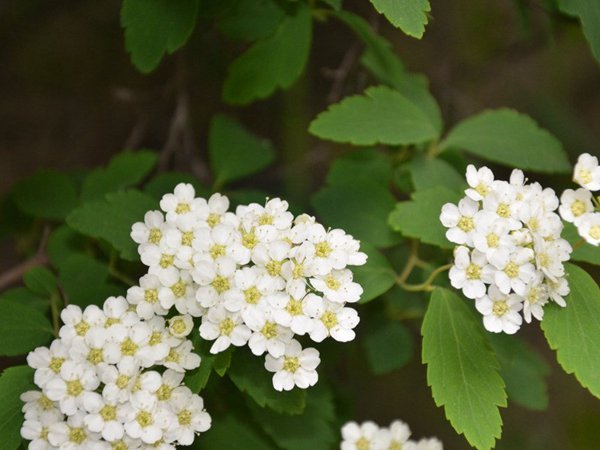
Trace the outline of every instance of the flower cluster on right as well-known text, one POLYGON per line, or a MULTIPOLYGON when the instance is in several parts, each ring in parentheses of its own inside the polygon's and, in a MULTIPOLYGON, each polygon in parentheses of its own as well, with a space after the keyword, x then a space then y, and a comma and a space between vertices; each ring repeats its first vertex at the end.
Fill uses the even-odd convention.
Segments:
POLYGON ((600 207, 600 203, 597 198, 593 196, 592 191, 600 191, 600 167, 597 158, 586 153, 579 156, 578 161, 574 169, 573 180, 582 187, 576 190, 569 189, 565 190, 561 196, 561 204, 559 211, 563 219, 568 222, 573 223, 577 228, 579 235, 589 243, 595 246, 600 245, 600 207))
POLYGON ((492 171, 486 167, 477 169, 472 165, 468 165, 466 177, 469 188, 465 190, 466 196, 456 205, 448 203, 443 206, 440 217, 442 224, 448 228, 446 235, 449 241, 458 244, 454 252, 454 264, 449 273, 452 286, 461 290, 466 297, 475 300, 477 310, 482 314, 485 328, 491 332, 513 334, 519 330, 523 320, 531 323, 532 317, 542 321, 544 305, 551 301, 565 307, 564 297, 569 294, 569 287, 565 274, 564 262, 570 259, 572 247, 561 235, 564 225, 556 211, 559 206, 559 200, 553 189, 543 187, 538 183, 528 183, 521 170, 513 170, 509 181, 495 180, 492 171))
POLYGON ((372 421, 367 421, 360 424, 353 422, 348 422, 343 426, 341 431, 343 439, 340 446, 340 450, 394 450, 398 449, 407 450, 443 450, 443 444, 436 438, 424 438, 418 441, 409 440, 411 433, 409 426, 400 420, 397 420, 391 423, 389 427, 380 427, 372 421))

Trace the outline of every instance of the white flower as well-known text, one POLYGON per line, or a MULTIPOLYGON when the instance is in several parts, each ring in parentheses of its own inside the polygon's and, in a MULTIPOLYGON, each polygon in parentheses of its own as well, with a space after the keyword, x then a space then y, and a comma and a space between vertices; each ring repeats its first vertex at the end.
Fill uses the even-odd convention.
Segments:
POLYGON ((503 294, 495 285, 491 285, 488 291, 488 294, 476 300, 476 308, 484 316, 483 320, 485 328, 489 331, 496 333, 504 332, 508 334, 514 334, 520 327, 522 322, 522 318, 519 312, 523 308, 522 298, 515 294, 507 295, 503 294))
POLYGON ((153 444, 161 439, 165 430, 170 427, 172 417, 166 408, 159 406, 157 398, 153 395, 144 391, 140 391, 131 397, 131 400, 123 407, 125 411, 124 420, 124 429, 128 436, 135 439, 141 439, 144 443, 153 444))
POLYGON ((87 430, 84 424, 85 413, 79 412, 68 417, 66 422, 60 422, 53 424, 49 427, 48 439, 51 444, 61 449, 70 450, 99 450, 103 449, 103 445, 99 440, 101 435, 87 430))
POLYGON ((357 326, 360 320, 357 311, 351 308, 345 307, 341 304, 328 301, 318 296, 314 296, 306 303, 305 310, 310 317, 314 318, 313 326, 309 333, 312 340, 316 342, 322 342, 326 337, 330 336, 337 341, 342 342, 347 342, 353 340, 355 336, 353 329, 357 326))
POLYGON ((166 439, 171 442, 177 441, 180 445, 190 445, 194 442, 195 435, 207 431, 211 425, 211 416, 205 411, 203 399, 199 396, 193 394, 189 389, 185 388, 177 392, 174 392, 169 405, 176 419, 171 422, 171 425, 165 435, 166 439))
POLYGON ((581 236, 590 244, 596 246, 600 245, 600 213, 590 213, 585 216, 580 222, 578 227, 578 231, 581 236))
POLYGON ((252 332, 244 323, 239 313, 230 313, 222 306, 218 305, 209 309, 208 314, 202 318, 202 323, 199 329, 201 337, 208 340, 215 340, 210 350, 211 353, 215 354, 223 351, 233 344, 235 346, 242 346, 246 344, 252 332))
POLYGON ((192 317, 189 315, 180 315, 178 316, 174 316, 169 319, 169 332, 175 337, 179 338, 183 338, 188 335, 189 335, 193 328, 194 323, 192 317))
POLYGON ((159 211, 148 211, 144 217, 144 222, 133 223, 131 237, 135 243, 142 244, 146 244, 148 243, 156 245, 160 244, 164 236, 164 231, 165 227, 163 214, 159 211))
POLYGON ((29 444, 28 448, 32 450, 50 450, 57 449, 50 443, 48 438, 50 427, 55 424, 64 422, 62 415, 57 416, 47 416, 31 418, 26 418, 21 428, 20 433, 23 438, 31 441, 29 444))
POLYGON ((451 242, 461 244, 473 245, 473 239, 472 237, 475 226, 474 216, 479 212, 479 203, 469 198, 463 198, 457 206, 451 203, 446 203, 442 208, 440 220, 445 227, 449 228, 446 233, 446 238, 451 242))
POLYGON ((454 252, 454 264, 449 273, 450 280, 453 287, 461 289, 466 297, 473 299, 481 297, 485 294, 486 290, 485 283, 491 282, 493 274, 493 268, 488 262, 484 254, 476 250, 471 251, 466 247, 462 246, 456 248, 454 252))
POLYGON ((246 322, 248 326, 253 332, 248 341, 248 344, 253 354, 259 356, 267 352, 273 357, 278 358, 284 354, 286 345, 290 342, 293 336, 293 332, 289 328, 281 326, 275 322, 269 317, 262 314, 252 315, 251 313, 246 322))
POLYGON ((534 256, 534 251, 528 248, 518 247, 511 254, 506 257, 497 253, 493 256, 500 255, 499 257, 492 257, 491 262, 498 270, 494 272, 494 282, 501 292, 505 294, 509 294, 511 290, 520 295, 524 295, 528 284, 532 281, 535 276, 536 271, 534 266, 531 262, 534 256))
POLYGON ((543 271, 547 278, 553 281, 564 276, 565 270, 563 262, 568 260, 572 251, 571 245, 565 239, 550 240, 550 241, 539 238, 534 240, 534 249, 537 268, 543 271))
POLYGON ((591 191, 595 191, 600 190, 600 169, 597 157, 591 155, 586 153, 580 155, 574 169, 573 180, 581 186, 591 191))
POLYGON ((549 279, 547 280, 548 294, 551 299, 561 307, 565 307, 566 303, 564 299, 570 293, 570 289, 567 281, 565 277, 556 279, 555 281, 549 279))
POLYGON ((85 398, 93 392, 99 385, 99 380, 94 370, 88 365, 75 363, 71 361, 65 361, 60 370, 60 374, 48 382, 44 387, 44 393, 50 399, 59 403, 60 411, 68 415, 73 415, 82 404, 85 398))
POLYGON ((357 283, 353 282, 353 273, 349 270, 333 270, 330 274, 316 278, 311 278, 310 282, 316 290, 323 293, 328 300, 338 303, 353 303, 358 301, 363 292, 362 287, 357 283))
POLYGON ((325 275, 333 269, 341 270, 348 264, 350 256, 348 251, 344 247, 346 244, 345 234, 339 230, 332 230, 327 232, 321 224, 313 224, 308 227, 307 234, 307 240, 299 247, 305 247, 311 263, 311 270, 314 275, 325 275))
POLYGON ((147 245, 140 249, 140 259, 144 265, 149 266, 149 273, 158 277, 160 281, 163 285, 171 285, 175 283, 179 276, 179 270, 175 265, 176 251, 165 246, 147 245))
POLYGON ((592 201, 592 195, 590 191, 586 189, 581 188, 576 190, 566 189, 561 195, 559 211, 562 218, 566 221, 577 225, 585 218, 587 214, 594 211, 594 207, 592 201))
POLYGON ((146 274, 139 279, 139 286, 134 286, 128 289, 127 294, 127 300, 130 304, 135 305, 135 311, 140 318, 148 320, 155 315, 166 315, 168 310, 160 304, 158 296, 159 289, 163 286, 158 277, 150 274, 146 274))
POLYGON ((234 276, 235 286, 224 294, 224 305, 227 310, 231 312, 240 312, 245 321, 249 315, 263 314, 267 306, 267 296, 272 293, 269 288, 268 280, 261 276, 262 274, 261 270, 256 267, 248 267, 238 270, 234 276))
POLYGON ((83 312, 80 307, 74 305, 67 305, 61 312, 61 319, 65 325, 59 331, 59 336, 66 345, 76 336, 84 337, 90 329, 95 326, 104 326, 106 318, 102 310, 95 305, 88 305, 83 312))
POLYGON ((173 193, 164 194, 160 202, 160 207, 166 214, 166 218, 168 222, 172 222, 182 226, 184 228, 192 228, 196 219, 194 213, 197 209, 201 209, 204 203, 201 199, 196 199, 194 187, 188 183, 180 183, 175 188, 173 193))
POLYGON ((384 449, 404 449, 404 447, 408 441, 411 433, 410 429, 407 424, 399 420, 396 420, 390 424, 389 428, 382 429, 379 433, 380 439, 384 449))
POLYGON ((486 254, 489 260, 496 252, 503 252, 507 253, 513 246, 513 239, 509 233, 509 228, 507 223, 502 220, 498 220, 496 214, 487 211, 483 211, 475 217, 475 228, 472 233, 473 247, 479 251, 486 254))
POLYGON ((58 408, 58 404, 50 399, 41 391, 27 391, 21 394, 20 399, 25 403, 22 410, 26 419, 45 422, 48 421, 52 422, 56 421, 60 421, 63 419, 63 415, 58 408))
POLYGON ((532 316, 541 321, 543 317, 543 307, 547 302, 549 298, 548 287, 544 282, 544 277, 542 273, 538 272, 532 281, 527 286, 523 295, 524 299, 523 315, 526 322, 530 323, 532 319, 532 316))
POLYGON ((69 348, 60 340, 55 340, 51 343, 50 348, 44 347, 39 347, 28 354, 27 359, 28 365, 36 370, 34 374, 34 381, 37 386, 42 387, 50 380, 56 376, 60 371, 62 364, 67 360, 69 348))
POLYGON ((491 170, 487 167, 483 167, 478 170, 473 165, 469 165, 466 170, 466 179, 470 188, 465 190, 465 194, 471 199, 475 201, 481 201, 493 190, 494 176, 491 170))
POLYGON ((88 430, 96 433, 100 433, 105 440, 111 442, 122 438, 124 433, 123 423, 120 420, 120 411, 121 407, 116 399, 108 399, 96 393, 93 393, 86 397, 83 405, 88 414, 84 417, 83 421, 88 430))
POLYGON ((374 450, 384 450, 385 441, 383 443, 379 427, 374 422, 368 421, 361 424, 354 422, 349 422, 344 425, 341 430, 342 436, 341 450, 361 450, 365 449, 374 450))
POLYGON ((223 297, 223 296, 234 284, 233 276, 236 270, 236 264, 231 258, 223 257, 214 262, 210 261, 201 261, 196 264, 192 274, 194 280, 199 286, 196 292, 196 300, 202 307, 209 308, 216 305, 223 297))
POLYGON ((314 326, 314 320, 305 313, 304 306, 317 301, 321 301, 317 295, 310 293, 300 301, 293 296, 279 297, 270 297, 270 303, 273 308, 272 312, 274 320, 279 324, 292 330, 295 334, 304 335, 312 330, 314 326))
POLYGON ((284 355, 278 358, 274 358, 270 354, 266 354, 265 367, 269 372, 275 372, 273 379, 273 387, 278 391, 287 391, 293 389, 295 385, 303 389, 313 386, 318 380, 318 374, 315 369, 320 363, 319 352, 313 348, 302 349, 300 343, 295 340, 291 340, 286 346, 284 355))
POLYGON ((443 450, 443 443, 436 438, 424 438, 416 442, 410 441, 406 443, 402 450, 443 450))
POLYGON ((101 370, 99 375, 101 380, 104 385, 102 392, 103 397, 110 401, 124 402, 128 401, 130 393, 134 387, 137 377, 140 372, 139 364, 134 359, 123 359, 115 365, 108 365, 101 370))
POLYGON ((192 341, 186 340, 178 346, 171 348, 168 355, 164 359, 162 363, 164 366, 173 370, 183 372, 194 369, 200 365, 201 359, 199 355, 193 351, 192 341))

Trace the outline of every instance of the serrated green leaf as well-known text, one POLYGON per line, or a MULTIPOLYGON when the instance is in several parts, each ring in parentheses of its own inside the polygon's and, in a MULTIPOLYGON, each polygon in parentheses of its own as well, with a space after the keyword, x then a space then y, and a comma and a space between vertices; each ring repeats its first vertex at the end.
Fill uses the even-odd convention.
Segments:
POLYGON ((219 187, 228 182, 239 179, 263 169, 273 161, 275 153, 269 141, 261 139, 250 133, 236 121, 224 115, 216 115, 211 122, 209 137, 209 154, 212 168, 215 174, 215 186, 219 187))
POLYGON ((41 266, 35 266, 25 273, 23 277, 26 287, 36 294, 43 296, 46 295, 53 295, 56 291, 57 288, 56 283, 56 278, 52 272, 46 268, 41 266))
POLYGON ((106 168, 101 167, 94 170, 84 179, 82 190, 81 197, 84 202, 96 200, 102 200, 107 193, 120 191, 125 188, 133 186, 142 181, 155 166, 157 159, 156 153, 148 151, 139 151, 135 152, 127 152, 118 154, 111 160, 106 168))
POLYGON ((61 226, 52 231, 48 239, 47 251, 50 261, 54 267, 60 269, 62 265, 71 255, 76 254, 84 253, 87 242, 85 237, 66 225, 61 225, 61 226))
POLYGON ((141 72, 146 73, 153 71, 157 67, 165 53, 171 54, 185 44, 194 29, 198 7, 198 0, 123 0, 121 12, 121 24, 125 29, 125 45, 127 50, 131 55, 132 62, 141 72))
POLYGON ((106 263, 101 262, 88 255, 82 254, 72 254, 65 260, 61 262, 59 273, 59 279, 69 302, 84 307, 90 304, 101 305, 109 296, 122 295, 123 289, 109 282, 110 274, 106 263))
POLYGON ((288 89, 301 75, 308 59, 312 35, 312 22, 309 8, 303 4, 299 4, 295 15, 286 15, 273 35, 257 42, 231 64, 223 88, 223 98, 226 102, 234 104, 247 104, 255 100, 269 97, 276 89, 288 89))
POLYGON ((335 418, 335 412, 332 393, 320 383, 308 391, 306 397, 306 407, 301 414, 291 416, 278 414, 268 409, 259 407, 255 405, 250 405, 252 413, 264 430, 278 445, 282 450, 329 450, 338 438, 339 429, 333 427, 332 423, 335 418))
POLYGON ((323 139, 358 145, 370 145, 381 144, 398 145, 423 143, 437 138, 438 134, 436 127, 425 113, 399 92, 384 86, 375 86, 367 89, 364 94, 346 97, 339 103, 332 105, 325 111, 320 113, 310 124, 309 131, 313 134, 323 139))
POLYGON ((369 182, 376 182, 384 187, 388 187, 391 181, 392 173, 392 165, 389 157, 385 154, 374 149, 363 149, 350 152, 335 160, 332 165, 328 173, 326 180, 328 184, 336 185, 341 184, 351 184, 359 180, 365 180, 369 182))
POLYGON ((33 369, 27 366, 17 366, 5 369, 0 376, 0 403, 2 407, 0 410, 0 448, 3 450, 14 450, 18 448, 21 442, 20 429, 24 419, 22 411, 23 404, 20 399, 20 395, 24 392, 36 388, 33 384, 33 369))
POLYGON ((145 184, 143 190, 154 198, 160 200, 164 194, 173 192, 176 185, 180 183, 189 183, 194 187, 197 197, 206 197, 210 196, 210 192, 208 188, 202 185, 198 179, 192 175, 178 172, 163 172, 154 177, 145 184))
POLYGON ((490 334, 488 338, 494 349, 501 365, 501 375, 505 382, 509 400, 529 409, 541 411, 546 409, 548 405, 548 395, 546 378, 550 370, 549 366, 535 350, 524 342, 513 336, 501 334, 490 334))
POLYGON ((428 18, 427 13, 432 11, 428 0, 370 0, 373 5, 378 12, 386 17, 388 21, 408 35, 421 39, 425 30, 425 26, 428 22, 428 18))
POLYGON ((326 187, 316 193, 311 199, 311 203, 324 223, 330 226, 343 229, 357 238, 365 241, 377 247, 387 247, 399 242, 399 236, 391 231, 386 222, 388 216, 394 207, 394 198, 387 189, 372 181, 358 179, 356 183, 335 185, 326 187))
POLYGON ((443 186, 453 191, 462 192, 466 187, 465 178, 458 173, 457 170, 444 160, 437 158, 432 159, 424 157, 417 157, 410 161, 409 167, 414 187, 416 191, 429 189, 438 186, 443 186))
POLYGON ((412 197, 411 201, 397 203, 395 208, 389 216, 389 224, 391 228, 405 236, 415 238, 425 243, 448 249, 454 248, 454 244, 448 241, 445 236, 446 230, 439 221, 442 206, 447 202, 457 203, 462 195, 443 187, 434 188, 415 192, 412 197))
POLYGON ((594 56, 600 63, 600 5, 597 1, 581 0, 559 0, 559 6, 562 11, 570 15, 578 17, 581 21, 583 32, 591 47, 594 56))
POLYGON ((0 303, 5 300, 32 307, 39 311, 45 315, 48 313, 50 305, 48 295, 39 295, 24 287, 17 287, 2 292, 0 295, 0 303))
POLYGON ((427 381, 431 388, 436 405, 444 407, 446 416, 458 433, 464 435, 470 444, 480 450, 492 448, 501 435, 502 421, 498 407, 506 407, 506 394, 503 381, 498 372, 500 367, 497 359, 490 347, 483 330, 464 300, 447 290, 439 288, 433 292, 422 326, 423 344, 422 352, 423 362, 427 364, 427 381))
MULTIPOLYGON (((600 265, 600 248, 587 243, 585 243, 571 253, 571 260, 585 262, 596 265, 600 265)), ((562 233, 562 237, 567 240, 573 245, 582 239, 578 233, 576 227, 570 223, 564 223, 564 228, 562 233)))
POLYGON ((0 355, 12 356, 24 354, 32 350, 38 346, 47 344, 53 338, 53 331, 52 326, 48 318, 37 309, 32 306, 20 303, 14 300, 3 298, 0 301, 0 333, 0 355))
POLYGON ((230 38, 251 41, 267 38, 273 34, 285 16, 285 12, 277 2, 272 0, 241 0, 236 3, 230 12, 218 21, 217 25, 221 31, 230 38))
POLYGON ((13 189, 12 195, 15 203, 21 211, 36 218, 58 220, 63 220, 72 209, 76 207, 78 203, 76 186, 73 180, 65 174, 57 171, 41 171, 30 177, 18 183, 13 189))
POLYGON ((570 290, 570 294, 566 299, 567 306, 563 309, 555 304, 546 305, 544 312, 544 316, 541 327, 551 348, 557 351, 557 360, 566 372, 574 375, 582 386, 586 388, 596 397, 600 397, 600 289, 592 277, 584 270, 573 264, 566 264, 570 290))
POLYGON ((134 222, 142 221, 145 213, 157 207, 157 202, 148 195, 136 190, 130 190, 122 192, 107 194, 105 200, 87 203, 73 211, 67 218, 67 224, 82 234, 92 237, 104 239, 120 252, 121 257, 130 261, 138 260, 137 246, 130 236, 131 228, 134 222))
POLYGON ((510 109, 487 110, 461 122, 452 129, 446 138, 440 145, 440 149, 455 148, 463 149, 486 160, 526 170, 545 172, 567 173, 571 171, 571 166, 561 143, 549 132, 539 127, 537 123, 530 117, 510 109))
POLYGON ((196 333, 192 339, 194 346, 194 351, 201 356, 201 363, 199 367, 186 373, 184 380, 185 385, 195 393, 200 392, 207 384, 213 369, 221 376, 224 375, 231 362, 231 355, 234 348, 231 347, 225 351, 215 355, 210 353, 211 342, 200 339, 199 334, 196 333))
POLYGON ((360 303, 366 303, 378 297, 388 291, 396 283, 396 274, 386 257, 375 248, 366 242, 362 242, 360 250, 368 255, 367 263, 365 265, 353 267, 354 281, 360 284, 363 289, 363 293, 360 299, 360 303))
POLYGON ((228 373, 229 377, 241 392, 245 392, 261 407, 268 407, 280 413, 293 414, 299 414, 304 410, 305 404, 305 391, 301 389, 294 389, 290 391, 283 392, 279 392, 275 390, 272 384, 272 374, 266 371, 264 367, 263 359, 250 354, 247 350, 242 352, 237 352, 231 363, 228 373))
POLYGON ((367 330, 361 341, 366 351, 366 356, 372 371, 375 375, 383 375, 398 369, 405 365, 412 358, 413 346, 413 339, 407 328, 399 322, 395 322, 387 321, 383 318, 379 318, 376 325, 371 324, 367 326, 367 330))
POLYGON ((265 439, 246 423, 242 422, 233 415, 228 415, 224 417, 220 417, 212 423, 210 431, 195 440, 191 448, 202 450, 239 450, 265 450, 273 448, 269 442, 265 439))

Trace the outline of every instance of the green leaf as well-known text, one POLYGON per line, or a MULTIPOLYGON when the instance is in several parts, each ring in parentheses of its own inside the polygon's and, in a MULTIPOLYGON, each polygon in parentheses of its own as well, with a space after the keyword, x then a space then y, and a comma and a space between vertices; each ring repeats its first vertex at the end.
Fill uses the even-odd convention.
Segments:
POLYGON ((548 396, 546 379, 550 370, 548 365, 535 350, 524 342, 515 337, 502 334, 489 334, 489 339, 501 365, 501 375, 505 382, 509 400, 531 410, 545 410, 548 405, 548 396))
POLYGON ((189 38, 195 26, 199 0, 123 0, 121 12, 121 24, 125 29, 125 45, 127 50, 131 55, 132 62, 142 73, 149 73, 157 67, 165 53, 171 54, 184 45, 189 38))
POLYGON ((209 431, 201 436, 196 438, 194 443, 191 448, 205 450, 218 450, 223 449, 238 450, 265 450, 273 447, 261 436, 246 423, 242 422, 233 415, 228 415, 214 420, 209 431))
POLYGON ((329 140, 357 145, 371 145, 380 144, 399 145, 423 143, 437 138, 438 132, 435 125, 426 114, 406 97, 399 92, 384 86, 375 86, 367 89, 363 95, 348 96, 339 103, 332 105, 325 111, 320 113, 310 124, 309 131, 320 138, 329 140))
POLYGON ((550 172, 567 173, 571 172, 571 166, 561 143, 547 131, 539 127, 537 123, 528 116, 509 109, 488 110, 465 120, 454 127, 440 146, 441 149, 454 148, 460 148, 487 160, 505 165, 542 172, 550 172))
POLYGON ((265 203, 270 196, 267 192, 261 190, 255 189, 244 189, 242 190, 232 191, 228 191, 227 195, 231 203, 231 208, 241 205, 247 205, 251 203, 265 204, 265 203))
POLYGON ((462 192, 466 187, 465 178, 458 173, 449 163, 441 159, 437 158, 432 159, 424 157, 417 157, 410 161, 410 171, 414 187, 418 191, 433 188, 437 186, 443 186, 453 191, 462 192))
POLYGON ((366 303, 378 297, 388 291, 396 283, 396 274, 386 257, 375 248, 366 242, 362 242, 360 250, 368 255, 367 263, 365 265, 353 267, 354 281, 360 284, 364 290, 359 303, 366 303))
POLYGON ((570 294, 566 299, 567 307, 561 308, 554 304, 547 305, 541 327, 551 348, 557 351, 557 360, 566 372, 574 375, 582 386, 586 388, 596 397, 600 397, 600 289, 592 277, 582 269, 572 264, 567 264, 567 270, 570 289, 570 294))
POLYGON ((23 212, 36 218, 56 220, 63 220, 72 209, 76 207, 78 202, 76 185, 70 177, 63 173, 56 171, 40 171, 34 175, 18 183, 13 190, 13 198, 18 208, 23 212))
POLYGON ((387 188, 391 182, 392 174, 392 167, 390 159, 387 155, 374 149, 362 149, 360 150, 352 151, 335 160, 330 169, 326 180, 328 184, 336 185, 339 184, 351 184, 358 180, 370 182, 375 182, 387 188))
POLYGON ((481 450, 494 448, 495 440, 500 438, 502 423, 498 407, 506 407, 506 394, 503 381, 498 372, 499 363, 489 345, 481 325, 467 305, 465 301, 450 291, 439 288, 434 291, 422 325, 423 345, 422 353, 423 362, 427 364, 427 380, 432 389, 433 397, 437 406, 444 406, 446 416, 458 433, 463 434, 471 445, 481 450))
POLYGON ((90 304, 101 305, 107 297, 115 295, 122 295, 123 289, 110 283, 109 280, 110 274, 106 263, 101 262, 88 255, 82 254, 74 254, 69 256, 66 260, 62 261, 59 272, 59 277, 63 288, 69 302, 84 307, 90 304))
POLYGON ((261 408, 255 405, 251 405, 252 414, 265 431, 278 445, 283 450, 329 450, 338 439, 339 430, 332 425, 335 418, 335 411, 332 393, 321 383, 308 390, 306 397, 306 406, 302 414, 292 416, 279 414, 265 408, 261 408))
POLYGON ((236 3, 231 11, 216 24, 220 30, 227 36, 233 39, 252 41, 266 38, 273 34, 285 16, 285 12, 278 3, 272 0, 241 0, 236 3))
POLYGON ((87 203, 73 211, 67 218, 67 224, 81 233, 91 237, 104 239, 120 252, 122 258, 132 261, 138 259, 137 246, 131 238, 130 234, 133 223, 143 220, 145 213, 157 207, 156 201, 146 194, 135 190, 107 194, 105 200, 87 203))
POLYGON ((65 261, 72 255, 84 253, 87 242, 85 237, 66 225, 61 225, 61 226, 52 231, 48 239, 47 251, 50 261, 54 267, 60 269, 65 261))
POLYGON ((209 154, 212 167, 215 173, 215 186, 221 186, 228 182, 239 179, 261 170, 269 165, 274 159, 275 153, 269 141, 258 138, 246 130, 236 121, 226 116, 218 115, 213 118, 210 126, 209 143, 209 154))
MULTIPOLYGON (((600 248, 586 243, 585 243, 571 253, 571 260, 585 262, 596 265, 600 265, 600 248)), ((576 228, 573 224, 565 222, 562 237, 567 240, 573 245, 582 239, 578 233, 576 228)))
POLYGON ((140 151, 136 152, 127 152, 116 155, 110 162, 106 168, 98 168, 94 170, 85 178, 82 189, 81 197, 84 202, 96 200, 102 200, 107 193, 119 191, 125 188, 133 186, 143 180, 155 166, 157 159, 156 153, 148 151, 140 151))
POLYGON ((597 61, 600 61, 600 5, 598 2, 586 0, 559 0, 559 6, 562 11, 566 13, 579 18, 582 25, 583 32, 591 47, 593 53, 597 61))
POLYGON ((21 442, 20 429, 24 419, 22 411, 23 404, 20 399, 20 395, 24 392, 36 388, 33 384, 33 369, 27 366, 22 365, 8 368, 4 370, 0 376, 0 403, 2 407, 0 410, 0 448, 3 450, 14 450, 18 448, 21 442))
POLYGON ((160 200, 165 194, 173 192, 177 184, 182 183, 189 183, 195 188, 196 196, 209 197, 210 193, 209 189, 202 185, 197 178, 190 174, 175 172, 165 172, 157 175, 147 182, 144 187, 143 190, 154 198, 160 200))
POLYGON ((206 387, 213 369, 222 377, 231 362, 232 348, 218 354, 211 354, 209 350, 213 343, 206 341, 200 339, 196 333, 192 339, 194 346, 194 351, 201 356, 201 363, 199 367, 186 373, 184 380, 185 385, 189 388, 196 394, 206 387))
POLYGON ((378 247, 387 247, 399 242, 399 236, 390 230, 386 222, 388 216, 394 207, 395 199, 386 188, 372 181, 358 179, 356 183, 335 185, 326 187, 315 194, 310 201, 324 223, 330 226, 343 229, 357 238, 368 242, 378 247))
POLYGON ((3 297, 0 301, 0 309, 2 312, 0 319, 0 355, 12 356, 24 354, 41 345, 47 344, 53 338, 53 330, 50 321, 37 309, 29 305, 20 303, 3 297))
POLYGON ((304 70, 309 54, 312 35, 312 22, 309 8, 303 4, 299 4, 295 15, 289 15, 285 17, 273 35, 257 42, 231 64, 223 88, 223 98, 226 102, 234 104, 248 104, 255 100, 268 97, 277 89, 287 89, 298 79, 304 70))
POLYGON ((462 195, 443 187, 434 188, 415 192, 412 197, 411 201, 397 203, 395 208, 389 216, 389 225, 395 230, 401 233, 405 236, 415 238, 425 243, 448 249, 454 248, 454 244, 448 241, 445 236, 446 230, 442 225, 439 219, 442 206, 447 202, 457 203, 462 195))
POLYGON ((421 39, 425 30, 425 26, 428 22, 428 18, 426 13, 430 12, 431 8, 428 0, 370 0, 378 12, 386 17, 388 21, 408 35, 421 39))
POLYGON ((48 313, 50 305, 48 296, 47 294, 39 295, 24 287, 18 287, 3 291, 0 295, 0 304, 5 300, 32 307, 39 311, 44 315, 48 313))
POLYGON ((376 375, 381 375, 389 373, 404 366, 412 357, 413 343, 413 339, 407 328, 399 322, 386 321, 383 317, 380 317, 374 326, 375 321, 368 325, 367 331, 361 341, 366 351, 366 355, 372 372, 376 375))
POLYGON ((396 55, 390 42, 374 31, 369 23, 361 17, 347 11, 339 11, 334 15, 352 29, 358 37, 362 40, 366 47, 361 58, 361 63, 378 81, 395 89, 426 114, 436 130, 438 135, 441 134, 443 125, 439 106, 429 91, 427 78, 422 75, 409 73, 400 59, 396 55))
POLYGON ((263 358, 259 358, 253 355, 249 351, 237 352, 227 374, 240 391, 246 392, 261 408, 266 406, 280 413, 293 414, 299 414, 304 410, 305 404, 305 391, 301 389, 296 389, 284 392, 279 392, 275 390, 272 384, 272 374, 268 372, 264 368, 263 358))
POLYGON ((26 286, 33 292, 40 295, 53 295, 56 291, 57 287, 56 282, 56 278, 52 272, 46 268, 41 266, 37 266, 32 268, 24 274, 23 278, 26 286))

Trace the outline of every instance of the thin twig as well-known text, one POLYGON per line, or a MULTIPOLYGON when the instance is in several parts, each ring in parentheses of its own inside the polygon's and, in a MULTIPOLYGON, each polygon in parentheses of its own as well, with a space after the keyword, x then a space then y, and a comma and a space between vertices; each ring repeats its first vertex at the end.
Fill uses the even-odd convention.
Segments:
POLYGON ((357 40, 347 49, 338 68, 334 69, 323 69, 324 74, 330 77, 333 81, 330 91, 327 97, 328 104, 339 102, 343 94, 343 90, 348 77, 351 71, 355 65, 361 53, 363 46, 361 42, 357 40))
POLYGON ((46 247, 50 231, 50 227, 46 226, 44 228, 42 237, 36 253, 32 258, 19 264, 0 275, 0 292, 21 280, 24 274, 32 268, 36 266, 48 264, 49 261, 46 252, 46 247))

